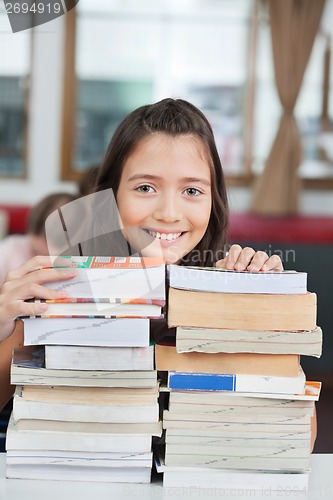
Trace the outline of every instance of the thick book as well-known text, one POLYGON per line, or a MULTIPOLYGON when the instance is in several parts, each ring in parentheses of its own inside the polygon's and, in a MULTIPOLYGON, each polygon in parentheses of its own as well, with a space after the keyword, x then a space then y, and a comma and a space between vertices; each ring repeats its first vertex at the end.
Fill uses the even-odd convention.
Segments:
POLYGON ((176 348, 173 346, 156 344, 155 349, 155 365, 157 370, 162 371, 194 372, 205 373, 238 374, 296 377, 299 375, 299 356, 295 354, 286 355, 270 354, 228 353, 217 353, 191 352, 177 353, 176 348))
POLYGON ((310 331, 285 331, 263 330, 240 330, 205 328, 178 327, 176 331, 176 348, 177 352, 189 352, 193 351, 211 353, 223 352, 230 353, 239 353, 243 352, 269 354, 297 354, 311 356, 320 357, 322 353, 322 331, 319 326, 310 331))
POLYGON ((169 327, 176 327, 180 326, 187 327, 213 328, 243 330, 312 330, 316 329, 317 301, 316 294, 312 293, 287 295, 279 294, 248 294, 204 292, 174 289, 169 287, 168 322, 169 327))
POLYGON ((26 400, 37 401, 60 403, 77 404, 109 404, 129 406, 143 404, 141 405, 153 404, 157 401, 158 395, 158 386, 151 388, 122 388, 88 387, 78 387, 74 386, 70 387, 29 385, 23 385, 21 393, 22 398, 26 400))
POLYGON ((141 370, 145 371, 154 369, 154 345, 150 345, 146 347, 110 347, 88 346, 73 346, 45 345, 45 365, 47 369, 70 370, 99 370, 104 371, 141 370))
POLYGON ((137 346, 143 347, 149 345, 149 319, 145 318, 120 318, 116 319, 96 318, 27 318, 23 320, 24 322, 24 345, 50 345, 55 344, 62 345, 115 346, 137 346))
POLYGON ((138 257, 134 256, 128 257, 71 256, 73 257, 66 257, 70 260, 71 266, 76 268, 77 275, 69 280, 47 283, 47 287, 58 290, 66 290, 69 298, 94 299, 107 299, 111 301, 122 299, 144 299, 148 301, 153 300, 165 301, 165 265, 162 259, 150 257, 138 257))
POLYGON ((103 371, 99 369, 95 370, 69 370, 49 369, 45 368, 45 352, 44 347, 39 346, 37 347, 31 346, 20 349, 15 349, 13 355, 11 367, 11 383, 14 385, 42 385, 65 386, 88 387, 123 387, 142 388, 157 387, 157 372, 154 370, 143 370, 103 371))
MULTIPOLYGON (((120 423, 83 422, 69 421, 43 420, 29 418, 27 419, 22 419, 14 423, 18 431, 27 431, 27 433, 41 432, 52 433, 62 433, 69 434, 82 433, 86 435, 109 435, 109 434, 122 436, 130 434, 131 435, 142 435, 161 436, 162 421, 148 422, 120 423)), ((298 425, 302 425, 300 421, 298 425)))
POLYGON ((312 415, 314 410, 314 401, 305 396, 294 399, 293 395, 289 395, 286 399, 283 394, 278 397, 272 398, 267 393, 265 397, 258 397, 254 394, 245 396, 241 393, 233 393, 223 392, 213 394, 208 392, 187 392, 181 393, 177 392, 170 392, 169 411, 175 413, 191 414, 195 413, 220 415, 227 414, 239 415, 244 412, 248 414, 275 415, 295 416, 307 414, 312 415))
POLYGON ((248 448, 244 451, 236 448, 224 449, 219 446, 216 447, 210 446, 166 444, 165 464, 172 466, 182 466, 205 467, 228 469, 237 469, 254 470, 263 469, 267 470, 305 472, 309 470, 310 466, 310 442, 303 446, 293 446, 293 444, 284 443, 277 452, 271 452, 270 448, 264 446, 256 448, 248 448))
POLYGON ((216 432, 229 431, 239 432, 250 431, 254 433, 289 432, 293 434, 298 431, 310 432, 310 422, 311 416, 307 414, 300 416, 264 415, 259 415, 254 419, 252 415, 249 416, 245 414, 239 415, 227 414, 229 415, 206 415, 203 420, 200 415, 192 414, 193 415, 186 414, 174 413, 164 409, 163 416, 163 428, 168 430, 170 429, 186 431, 186 429, 191 432, 197 432, 198 429, 206 431, 207 430, 216 432))
POLYGON ((24 430, 19 429, 17 423, 11 418, 7 429, 6 440, 6 450, 36 450, 48 451, 46 450, 60 451, 103 452, 107 452, 111 451, 118 453, 130 452, 133 453, 150 452, 152 445, 152 433, 139 431, 135 433, 135 428, 140 426, 133 424, 127 424, 127 429, 122 432, 110 432, 98 430, 98 424, 95 425, 91 424, 91 428, 80 430, 80 423, 67 422, 73 424, 71 429, 65 430, 59 430, 56 425, 58 422, 51 422, 50 429, 43 429, 43 428, 24 430))
POLYGON ((12 479, 23 479, 71 481, 122 483, 151 483, 151 467, 98 467, 76 466, 71 466, 54 463, 47 465, 48 464, 40 465, 30 464, 20 465, 6 464, 6 477, 12 479))
POLYGON ((309 471, 301 473, 285 473, 261 470, 255 471, 225 470, 203 467, 196 467, 184 466, 180 467, 174 466, 166 466, 164 462, 164 457, 159 456, 155 458, 155 464, 157 472, 163 473, 163 487, 170 488, 201 489, 207 493, 219 490, 220 492, 227 493, 233 497, 245 497, 255 491, 268 492, 277 491, 281 494, 289 495, 291 491, 297 492, 299 494, 304 493, 308 490, 309 475, 309 471))
POLYGON ((209 292, 236 293, 284 294, 303 294, 307 292, 307 273, 303 272, 289 271, 283 271, 253 272, 228 270, 215 267, 195 267, 187 266, 169 265, 168 268, 170 286, 174 288, 209 292))
POLYGON ((168 372, 168 386, 170 390, 203 391, 229 391, 261 393, 301 394, 304 393, 306 382, 304 372, 300 366, 298 377, 257 375, 239 374, 207 373, 193 372, 194 373, 171 371, 168 372))
POLYGON ((27 400, 22 397, 22 389, 19 385, 16 389, 13 402, 13 417, 15 421, 22 419, 56 420, 61 421, 115 423, 155 422, 159 420, 159 412, 158 403, 143 405, 115 405, 109 402, 101 401, 98 404, 94 403, 89 404, 79 403, 57 403, 27 400))
POLYGON ((113 452, 108 451, 104 452, 94 452, 70 450, 71 451, 59 450, 8 450, 6 456, 6 465, 19 466, 32 465, 36 466, 52 465, 56 463, 60 464, 69 468, 79 466, 88 469, 97 467, 104 468, 116 468, 120 467, 131 468, 135 467, 142 468, 151 468, 152 464, 152 452, 113 452))

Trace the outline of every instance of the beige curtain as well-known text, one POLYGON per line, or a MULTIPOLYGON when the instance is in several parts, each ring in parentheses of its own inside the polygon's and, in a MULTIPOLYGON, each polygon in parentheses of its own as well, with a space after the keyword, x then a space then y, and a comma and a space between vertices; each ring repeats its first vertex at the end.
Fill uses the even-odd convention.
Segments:
POLYGON ((266 163, 264 171, 255 186, 253 200, 251 206, 251 212, 263 215, 291 215, 297 212, 298 205, 299 183, 297 171, 301 161, 301 146, 299 133, 293 112, 304 74, 320 22, 325 0, 268 0, 274 65, 277 91, 283 108, 283 114, 280 121, 279 129, 266 163))

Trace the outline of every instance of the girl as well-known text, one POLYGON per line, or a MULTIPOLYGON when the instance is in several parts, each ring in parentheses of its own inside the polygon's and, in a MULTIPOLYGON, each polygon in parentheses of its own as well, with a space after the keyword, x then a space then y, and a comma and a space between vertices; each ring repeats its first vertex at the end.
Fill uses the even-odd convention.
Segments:
MULTIPOLYGON (((252 249, 233 245, 227 254, 223 253, 227 244, 228 212, 226 188, 221 164, 210 125, 201 111, 191 104, 183 100, 165 99, 157 103, 141 107, 129 114, 118 127, 109 145, 94 188, 96 192, 112 188, 115 196, 122 224, 122 234, 130 248, 145 255, 162 255, 168 264, 172 263, 191 265, 216 265, 230 269, 256 271, 263 270, 282 270, 282 262, 276 254, 270 257, 264 252, 256 252, 252 249)), ((41 268, 50 264, 47 258, 38 257, 29 261, 15 271, 9 273, 0 293, 0 339, 11 338, 17 316, 41 314, 48 308, 45 304, 36 305, 23 302, 28 298, 55 298, 64 296, 42 285, 52 280, 67 279, 74 275, 73 270, 54 269, 46 271, 41 268)), ((10 342, 10 347, 22 341, 22 332, 15 332, 16 340, 10 342)), ((109 249, 100 251, 95 247, 95 255, 112 254, 109 249)), ((163 334, 168 334, 166 324, 158 326, 163 334)))

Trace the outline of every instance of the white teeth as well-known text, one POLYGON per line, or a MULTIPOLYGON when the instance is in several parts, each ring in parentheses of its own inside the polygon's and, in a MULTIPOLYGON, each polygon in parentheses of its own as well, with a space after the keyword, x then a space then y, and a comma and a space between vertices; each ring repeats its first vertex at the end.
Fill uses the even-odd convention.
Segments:
POLYGON ((149 234, 158 239, 171 241, 176 239, 182 234, 181 232, 177 233, 161 233, 150 230, 148 230, 149 234))

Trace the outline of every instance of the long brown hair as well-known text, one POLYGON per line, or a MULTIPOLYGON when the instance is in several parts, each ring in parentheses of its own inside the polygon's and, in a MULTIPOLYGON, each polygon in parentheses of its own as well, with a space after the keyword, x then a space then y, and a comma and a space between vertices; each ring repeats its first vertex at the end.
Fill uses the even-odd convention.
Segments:
POLYGON ((128 115, 120 124, 116 130, 110 142, 100 169, 95 188, 97 192, 111 187, 116 197, 120 181, 123 167, 127 159, 143 138, 151 134, 158 133, 166 134, 172 137, 180 135, 190 135, 198 137, 204 145, 210 160, 212 199, 212 208, 209 223, 203 238, 193 250, 182 259, 182 263, 188 265, 213 265, 219 258, 223 258, 223 253, 226 245, 228 225, 228 207, 227 194, 221 162, 217 150, 212 129, 205 115, 196 107, 187 101, 180 99, 167 98, 156 103, 140 107, 128 115))

